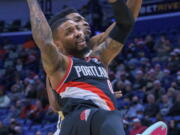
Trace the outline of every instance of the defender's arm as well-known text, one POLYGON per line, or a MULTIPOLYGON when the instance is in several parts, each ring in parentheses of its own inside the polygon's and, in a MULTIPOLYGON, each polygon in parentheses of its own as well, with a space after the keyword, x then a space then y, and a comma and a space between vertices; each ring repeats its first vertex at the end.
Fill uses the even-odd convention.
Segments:
MULTIPOLYGON (((106 30, 105 32, 99 34, 92 37, 90 41, 90 44, 92 49, 96 49, 97 45, 98 46, 103 42, 104 42, 109 35, 109 34, 114 27, 116 23, 115 21, 114 23, 109 26, 106 30)), ((126 4, 127 4, 127 6, 130 10, 131 11, 134 18, 136 20, 139 14, 141 8, 142 2, 142 0, 128 0, 126 4)))
POLYGON ((108 66, 109 64, 116 55, 120 52, 123 47, 123 45, 128 36, 132 29, 134 24, 134 19, 132 15, 130 10, 127 7, 124 1, 122 0, 108 0, 111 4, 114 11, 115 17, 117 23, 113 29, 110 33, 109 37, 91 54, 97 56, 98 56, 105 66, 108 66))

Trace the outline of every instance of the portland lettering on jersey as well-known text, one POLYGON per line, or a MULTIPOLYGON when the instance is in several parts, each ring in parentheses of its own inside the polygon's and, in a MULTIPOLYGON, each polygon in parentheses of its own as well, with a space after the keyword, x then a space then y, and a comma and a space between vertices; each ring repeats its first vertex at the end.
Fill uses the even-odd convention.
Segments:
POLYGON ((95 66, 74 66, 76 72, 78 76, 78 77, 85 76, 90 76, 101 77, 108 78, 108 75, 105 69, 105 68, 98 66, 99 67, 95 66))

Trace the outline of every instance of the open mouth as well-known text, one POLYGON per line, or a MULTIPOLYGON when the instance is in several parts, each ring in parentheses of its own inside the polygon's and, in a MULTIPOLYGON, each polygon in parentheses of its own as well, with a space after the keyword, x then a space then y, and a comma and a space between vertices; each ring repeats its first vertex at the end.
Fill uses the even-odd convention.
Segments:
POLYGON ((78 45, 83 46, 87 43, 86 42, 85 39, 78 39, 77 42, 78 45))

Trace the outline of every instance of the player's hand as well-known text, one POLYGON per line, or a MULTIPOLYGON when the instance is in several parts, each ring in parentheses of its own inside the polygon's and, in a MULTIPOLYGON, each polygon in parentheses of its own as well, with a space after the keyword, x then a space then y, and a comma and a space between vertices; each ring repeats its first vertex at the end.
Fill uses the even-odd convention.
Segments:
POLYGON ((117 1, 118 0, 106 0, 110 3, 113 3, 117 1))
POLYGON ((117 98, 121 98, 123 96, 122 91, 117 91, 115 92, 114 93, 115 97, 117 98))

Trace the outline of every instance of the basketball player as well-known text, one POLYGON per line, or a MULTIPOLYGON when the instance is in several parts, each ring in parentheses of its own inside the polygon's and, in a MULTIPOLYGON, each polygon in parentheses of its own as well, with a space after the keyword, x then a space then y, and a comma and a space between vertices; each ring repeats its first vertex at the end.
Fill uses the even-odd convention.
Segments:
POLYGON ((61 109, 66 118, 62 121, 61 134, 62 135, 124 135, 124 132, 120 114, 116 109, 116 104, 109 79, 106 70, 107 66, 112 60, 121 50, 126 39, 131 30, 134 23, 134 20, 129 10, 123 0, 107 0, 111 4, 115 13, 117 24, 110 33, 109 37, 89 55, 91 57, 85 57, 87 50, 86 38, 83 32, 77 23, 68 19, 62 19, 53 23, 50 28, 38 4, 37 0, 27 0, 30 11, 32 29, 33 37, 41 52, 41 57, 44 69, 50 81, 52 88, 59 94, 61 109), (105 57, 109 55, 111 53, 111 57, 105 57))
MULTIPOLYGON (((79 14, 78 13, 76 10, 72 9, 68 9, 63 11, 54 18, 51 20, 54 21, 60 17, 62 18, 67 16, 67 18, 71 19, 80 24, 83 29, 83 31, 86 36, 90 36, 91 31, 90 30, 88 25, 84 18, 79 14)), ((145 130, 142 134, 143 135, 153 135, 157 134, 162 135, 167 135, 167 127, 165 123, 161 122, 157 122, 145 130), (156 133, 157 132, 159 133, 156 133)), ((64 116, 58 111, 60 110, 58 102, 56 101, 59 101, 54 99, 58 99, 58 98, 57 94, 53 92, 48 79, 46 81, 47 88, 50 93, 49 95, 52 96, 51 101, 50 99, 50 104, 51 102, 54 103, 50 106, 54 106, 53 109, 62 115, 61 116, 60 118, 59 116, 59 120, 57 126, 57 130, 55 134, 53 135, 59 135, 60 131, 60 123, 64 116), (55 96, 53 97, 52 95, 53 95, 55 96)), ((90 46, 93 50, 99 44, 103 42, 107 37, 109 33, 112 29, 114 26, 114 24, 112 24, 111 27, 108 28, 106 32, 99 34, 90 39, 90 42, 89 40, 91 46, 90 46)), ((131 0, 129 0, 127 4, 128 6, 131 10, 134 18, 136 19, 138 15, 142 2, 142 0, 138 0, 134 1, 134 0, 130 3, 131 0), (132 7, 133 5, 134 2, 134 7, 132 7), (131 5, 128 5, 129 4, 131 5)), ((116 94, 122 96, 121 92, 120 91, 116 94)))
MULTIPOLYGON (((89 39, 88 43, 89 47, 93 50, 99 45, 103 42, 105 41, 105 40, 108 36, 110 32, 115 25, 115 23, 114 23, 104 32, 95 36, 94 36, 90 39, 90 38, 91 31, 89 25, 86 21, 84 17, 79 14, 75 9, 67 8, 69 9, 66 9, 54 16, 50 21, 50 25, 55 21, 56 21, 61 18, 67 18, 72 20, 76 22, 80 25, 83 30, 84 34, 85 34, 87 39, 89 39)), ((50 85, 49 87, 49 82, 47 78, 46 86, 48 94, 50 104, 52 108, 55 112, 59 112, 60 110, 59 106, 56 99, 58 97, 54 91, 52 91, 50 85)), ((135 19, 136 19, 138 15, 142 4, 142 0, 128 0, 127 3, 127 5, 131 11, 134 18, 135 19)), ((114 93, 116 97, 117 96, 118 97, 122 95, 121 91, 118 91, 114 93)), ((109 57, 111 57, 110 55, 109 57)))
MULTIPOLYGON (((87 39, 89 39, 88 43, 91 49, 94 49, 104 41, 108 36, 110 32, 115 25, 115 23, 114 23, 104 32, 95 36, 94 35, 90 40, 90 38, 91 32, 89 25, 86 21, 84 17, 79 14, 75 9, 69 8, 62 11, 53 17, 50 21, 50 25, 55 21, 61 18, 67 18, 72 20, 76 22, 80 25, 83 30, 84 34, 86 35, 87 39)), ((59 116, 57 124, 57 129, 54 135, 59 134, 60 130, 60 124, 64 117, 61 111, 60 112, 60 107, 58 103, 59 98, 58 97, 57 93, 54 92, 54 90, 52 90, 51 86, 50 86, 48 78, 46 80, 46 87, 48 95, 50 106, 55 112, 58 112, 59 116)), ((142 4, 142 0, 128 0, 127 3, 128 8, 130 9, 133 15, 134 19, 136 19, 138 15, 142 4)), ((121 91, 117 91, 115 92, 114 93, 116 98, 118 98, 122 96, 122 95, 121 91)))

